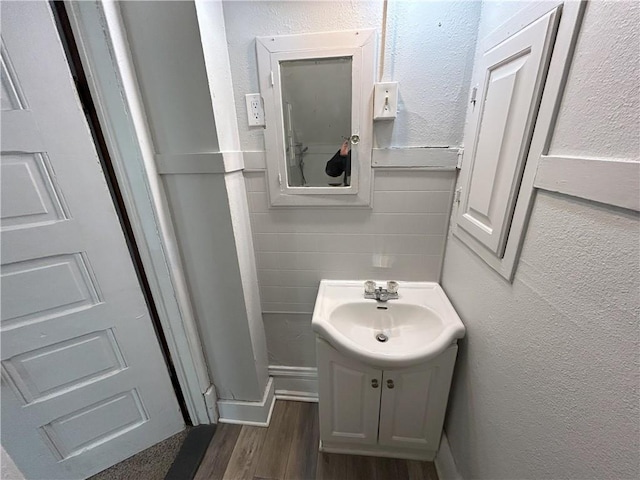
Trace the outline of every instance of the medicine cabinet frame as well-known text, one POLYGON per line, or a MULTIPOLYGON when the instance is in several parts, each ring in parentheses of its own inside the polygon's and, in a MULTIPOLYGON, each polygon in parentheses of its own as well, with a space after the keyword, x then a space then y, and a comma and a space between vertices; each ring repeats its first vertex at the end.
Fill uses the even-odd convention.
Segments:
MULTIPOLYGON (((374 87, 376 30, 371 28, 358 30, 260 37, 256 37, 256 48, 260 91, 264 102, 265 118, 264 134, 266 154, 267 180, 271 207, 336 206, 370 207, 372 197, 372 170, 371 166, 372 144, 373 93, 374 87), (285 131, 281 89, 280 62, 293 60, 324 59, 338 57, 352 57, 351 134, 359 136, 359 141, 351 144, 351 181, 348 187, 324 187, 290 186, 287 177, 287 164, 285 146, 285 131)), ((336 152, 340 146, 340 140, 336 140, 336 152)))

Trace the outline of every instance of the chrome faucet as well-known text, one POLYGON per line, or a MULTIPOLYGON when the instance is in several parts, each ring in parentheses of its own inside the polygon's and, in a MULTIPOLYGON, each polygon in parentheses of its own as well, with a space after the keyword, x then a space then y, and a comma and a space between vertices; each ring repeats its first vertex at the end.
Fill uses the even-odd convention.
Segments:
POLYGON ((388 289, 383 289, 382 287, 378 287, 374 292, 375 298, 378 301, 385 302, 389 300, 389 294, 387 290, 388 289))
POLYGON ((375 282, 369 281, 365 283, 365 290, 364 297, 367 299, 374 299, 380 302, 386 302, 392 299, 398 299, 397 286, 398 288, 397 282, 387 282, 387 288, 379 287, 376 288, 375 282))

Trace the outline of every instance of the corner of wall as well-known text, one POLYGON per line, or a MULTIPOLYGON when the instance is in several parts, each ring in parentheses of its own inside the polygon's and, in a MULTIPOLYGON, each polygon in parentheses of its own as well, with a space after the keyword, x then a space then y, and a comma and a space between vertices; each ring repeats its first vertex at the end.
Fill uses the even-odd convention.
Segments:
POLYGON ((463 480, 463 478, 460 474, 457 468, 445 431, 443 429, 441 440, 440 447, 434 461, 439 480, 463 480))
POLYGON ((267 347, 261 310, 257 274, 249 214, 246 188, 242 171, 244 164, 241 152, 236 109, 234 95, 223 7, 221 1, 207 1, 195 0, 196 10, 215 121, 221 151, 223 155, 225 167, 224 174, 233 231, 249 331, 258 382, 261 391, 269 388, 267 347))

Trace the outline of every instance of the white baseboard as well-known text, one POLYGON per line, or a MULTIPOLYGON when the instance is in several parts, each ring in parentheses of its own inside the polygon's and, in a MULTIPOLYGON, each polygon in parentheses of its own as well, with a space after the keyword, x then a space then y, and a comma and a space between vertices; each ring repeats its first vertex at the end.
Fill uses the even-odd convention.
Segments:
POLYGON ((387 447, 376 445, 366 445, 343 443, 338 442, 328 443, 321 440, 319 449, 321 452, 332 453, 370 456, 405 459, 409 460, 428 461, 433 461, 436 452, 432 450, 417 450, 402 448, 387 447))
POLYGON ((269 366, 269 375, 273 378, 275 385, 275 395, 277 399, 313 402, 318 402, 318 396, 317 368, 309 367, 275 366, 269 366))
POLYGON ((241 424, 255 426, 268 426, 270 421, 275 401, 275 391, 273 378, 269 378, 263 399, 258 402, 253 402, 230 400, 219 400, 217 403, 220 423, 241 424))
POLYGON ((449 443, 444 431, 443 431, 439 450, 434 461, 439 480, 464 480, 458 471, 451 451, 449 443))

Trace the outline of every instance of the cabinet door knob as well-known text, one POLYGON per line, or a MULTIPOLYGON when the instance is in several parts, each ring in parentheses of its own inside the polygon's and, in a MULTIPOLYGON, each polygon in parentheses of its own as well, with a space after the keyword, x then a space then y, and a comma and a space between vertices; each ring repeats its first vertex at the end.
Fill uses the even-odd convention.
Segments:
POLYGON ((389 389, 393 389, 394 388, 394 384, 393 380, 389 379, 387 381, 387 386, 389 389))
POLYGON ((379 379, 372 379, 371 382, 372 387, 374 388, 378 388, 379 385, 378 380, 379 379))

